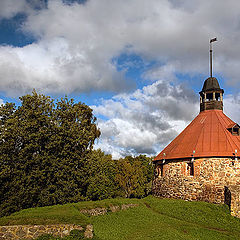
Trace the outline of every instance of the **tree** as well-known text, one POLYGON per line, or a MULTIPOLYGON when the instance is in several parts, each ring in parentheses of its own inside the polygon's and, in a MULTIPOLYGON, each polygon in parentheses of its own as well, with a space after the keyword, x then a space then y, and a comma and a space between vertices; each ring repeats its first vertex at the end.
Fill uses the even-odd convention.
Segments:
POLYGON ((151 185, 153 173, 152 158, 147 157, 144 155, 140 155, 136 157, 134 157, 128 156, 123 159, 120 159, 117 163, 117 167, 116 180, 118 183, 125 197, 129 198, 132 197, 143 197, 147 195, 151 192, 151 185))
POLYGON ((93 151, 87 158, 85 163, 85 171, 87 174, 85 182, 86 186, 86 197, 90 200, 99 200, 108 198, 112 198, 118 196, 120 188, 115 179, 116 173, 116 161, 112 159, 112 155, 106 155, 99 149, 93 151))
POLYGON ((86 157, 92 149, 95 139, 100 136, 100 132, 95 123, 96 119, 93 115, 91 109, 83 103, 74 103, 73 99, 63 98, 55 103, 50 97, 38 94, 34 90, 31 95, 20 96, 21 104, 18 108, 10 102, 0 106, 0 211, 0 215, 5 215, 24 208, 51 205, 60 203, 73 202, 84 199, 83 178, 84 161, 86 157))

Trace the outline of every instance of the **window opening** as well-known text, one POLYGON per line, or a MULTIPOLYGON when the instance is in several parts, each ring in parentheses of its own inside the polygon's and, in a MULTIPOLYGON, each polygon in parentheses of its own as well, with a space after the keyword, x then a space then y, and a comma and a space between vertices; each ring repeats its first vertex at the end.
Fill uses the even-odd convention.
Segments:
POLYGON ((238 135, 239 129, 237 128, 233 128, 233 134, 234 134, 238 135))
POLYGON ((220 93, 215 93, 215 97, 217 101, 220 101, 220 93))
POLYGON ((187 168, 187 170, 190 176, 194 176, 194 166, 192 162, 190 163, 188 163, 187 168))
POLYGON ((207 101, 209 101, 213 100, 213 93, 207 93, 206 97, 207 99, 207 101))
POLYGON ((240 128, 238 124, 232 124, 227 127, 229 128, 227 128, 230 133, 232 133, 232 135, 239 136, 240 135, 240 131, 239 128, 240 128))
POLYGON ((162 178, 163 174, 163 165, 162 163, 159 167, 159 176, 161 176, 162 178))
POLYGON ((162 178, 163 174, 163 164, 159 165, 158 165, 155 170, 156 177, 160 177, 161 176, 162 178))

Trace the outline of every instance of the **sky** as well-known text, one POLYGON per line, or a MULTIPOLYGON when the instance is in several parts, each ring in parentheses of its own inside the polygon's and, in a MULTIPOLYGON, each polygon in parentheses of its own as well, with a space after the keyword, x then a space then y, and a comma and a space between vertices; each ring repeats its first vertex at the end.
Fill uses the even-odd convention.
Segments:
POLYGON ((218 41, 213 43, 214 53, 213 73, 224 90, 224 112, 233 120, 240 123, 240 80, 240 2, 232 0, 100 0, 0 0, 0 103, 13 102, 19 105, 19 97, 29 93, 35 88, 38 92, 58 99, 66 95, 78 101, 84 102, 92 108, 101 132, 101 137, 96 141, 95 148, 100 148, 106 153, 112 154, 114 160, 128 155, 145 154, 149 156, 155 156, 186 127, 199 112, 199 95, 205 79, 209 77, 209 39, 217 37, 218 41))

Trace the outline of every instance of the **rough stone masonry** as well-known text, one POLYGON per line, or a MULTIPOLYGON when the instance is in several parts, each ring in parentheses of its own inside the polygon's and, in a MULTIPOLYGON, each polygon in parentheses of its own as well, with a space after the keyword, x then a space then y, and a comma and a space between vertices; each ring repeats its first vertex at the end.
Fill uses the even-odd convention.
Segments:
MULTIPOLYGON (((82 226, 71 224, 59 224, 55 225, 25 225, 5 226, 0 226, 0 240, 9 240, 30 239, 34 239, 44 234, 51 234, 54 236, 65 237, 63 236, 69 235, 70 232, 75 229, 82 231, 84 230, 82 226)), ((88 238, 92 238, 92 224, 91 226, 87 226, 85 232, 86 233, 88 238)))
POLYGON ((214 203, 225 203, 229 205, 232 216, 240 217, 240 168, 240 160, 236 160, 231 158, 203 158, 199 159, 195 159, 193 166, 192 174, 191 176, 189 165, 190 159, 182 160, 167 161, 164 165, 156 165, 156 177, 153 186, 153 192, 155 196, 167 198, 174 198, 188 200, 196 200, 214 203))
POLYGON ((200 112, 182 132, 156 156, 154 160, 156 175, 153 186, 153 191, 156 196, 168 198, 177 198, 187 200, 198 200, 215 203, 225 203, 230 207, 232 216, 240 217, 239 190, 240 180, 240 125, 233 121, 223 113, 223 98, 224 90, 221 89, 217 79, 211 76, 205 80, 202 90, 199 92, 200 96, 200 112))

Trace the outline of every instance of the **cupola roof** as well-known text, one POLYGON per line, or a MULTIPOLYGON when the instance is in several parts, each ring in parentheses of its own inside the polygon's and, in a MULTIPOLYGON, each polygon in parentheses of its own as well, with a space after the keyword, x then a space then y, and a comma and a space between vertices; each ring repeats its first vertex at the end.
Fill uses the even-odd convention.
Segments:
POLYGON ((218 80, 214 77, 210 77, 206 79, 203 86, 202 91, 203 92, 214 90, 221 90, 221 89, 219 85, 218 80))

